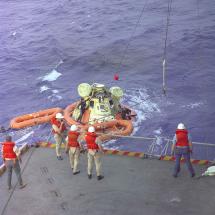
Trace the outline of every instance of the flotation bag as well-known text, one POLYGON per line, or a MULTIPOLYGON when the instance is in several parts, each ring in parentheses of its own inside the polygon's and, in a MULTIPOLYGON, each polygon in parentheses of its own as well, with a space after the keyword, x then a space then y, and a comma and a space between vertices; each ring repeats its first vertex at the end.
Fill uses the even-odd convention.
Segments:
POLYGON ((10 127, 14 129, 19 129, 36 125, 49 122, 57 113, 62 112, 62 109, 60 108, 50 108, 52 109, 48 109, 33 113, 19 116, 14 118, 10 121, 10 127))

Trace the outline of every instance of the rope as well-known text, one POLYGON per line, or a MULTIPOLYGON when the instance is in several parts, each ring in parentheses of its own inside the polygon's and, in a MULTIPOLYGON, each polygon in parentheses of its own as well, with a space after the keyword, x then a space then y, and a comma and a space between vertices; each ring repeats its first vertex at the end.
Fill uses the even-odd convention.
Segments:
POLYGON ((126 46, 120 61, 119 64, 118 71, 120 70, 123 62, 127 53, 129 47, 134 35, 135 35, 137 27, 141 20, 143 14, 145 10, 149 0, 146 0, 146 1, 137 20, 136 24, 133 31, 132 32, 128 42, 126 46))
POLYGON ((166 94, 166 64, 167 48, 167 44, 168 36, 169 26, 171 13, 172 7, 172 1, 174 0, 169 0, 168 3, 167 18, 166 24, 165 39, 164 46, 163 61, 162 63, 163 67, 163 92, 165 96, 166 94))

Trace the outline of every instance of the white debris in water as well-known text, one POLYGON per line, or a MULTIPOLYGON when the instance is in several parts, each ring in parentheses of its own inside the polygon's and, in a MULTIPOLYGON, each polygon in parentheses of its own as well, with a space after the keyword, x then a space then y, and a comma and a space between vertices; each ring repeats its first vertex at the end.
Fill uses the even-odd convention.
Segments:
POLYGON ((25 140, 35 132, 33 131, 30 132, 24 135, 20 138, 17 140, 16 139, 16 143, 17 143, 21 142, 25 140))
POLYGON ((43 92, 49 90, 47 89, 51 89, 47 86, 45 85, 40 87, 40 92, 43 92))
POLYGON ((17 32, 15 30, 12 34, 12 36, 16 36, 17 32))
POLYGON ((51 82, 56 80, 63 74, 60 73, 55 69, 53 70, 49 73, 44 76, 45 77, 41 77, 42 81, 47 81, 51 82))

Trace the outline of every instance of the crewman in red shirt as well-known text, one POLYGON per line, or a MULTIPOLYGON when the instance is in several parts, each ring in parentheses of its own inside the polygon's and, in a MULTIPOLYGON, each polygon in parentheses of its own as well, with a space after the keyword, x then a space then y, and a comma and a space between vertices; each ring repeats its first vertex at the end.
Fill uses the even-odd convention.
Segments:
POLYGON ((176 160, 175 165, 173 176, 176 177, 177 177, 180 170, 180 161, 182 156, 184 157, 186 164, 191 175, 192 178, 193 176, 194 178, 195 174, 194 170, 190 161, 190 155, 192 152, 192 145, 191 138, 184 124, 183 123, 179 123, 174 137, 173 140, 172 150, 172 154, 175 153, 176 160))
POLYGON ((87 144, 88 154, 88 178, 91 179, 92 177, 93 162, 95 162, 97 177, 98 180, 100 180, 104 178, 105 177, 101 175, 101 156, 103 152, 103 148, 101 144, 101 142, 97 136, 97 135, 95 132, 95 128, 92 126, 91 125, 88 129, 88 132, 86 133, 85 140, 87 144))
POLYGON ((80 136, 80 132, 76 131, 78 130, 78 127, 76 125, 72 125, 69 132, 68 133, 66 148, 67 151, 68 149, 70 162, 71 167, 73 170, 73 175, 79 174, 80 172, 80 170, 78 170, 78 166, 80 157, 80 153, 83 148, 81 144, 79 143, 81 135, 80 136))
POLYGON ((61 155, 61 147, 62 143, 65 143, 65 139, 67 135, 67 129, 65 124, 63 120, 64 118, 64 117, 61 113, 57 113, 55 117, 51 120, 52 127, 52 131, 54 135, 55 143, 56 141, 56 151, 57 159, 59 160, 63 160, 62 156, 61 155))
POLYGON ((20 153, 20 151, 13 141, 11 136, 7 136, 5 142, 1 144, 3 145, 2 148, 3 160, 7 170, 8 174, 7 184, 8 186, 8 190, 12 189, 11 188, 12 170, 14 169, 15 172, 17 176, 20 189, 24 188, 27 184, 24 184, 21 175, 21 171, 19 162, 21 162, 20 153))

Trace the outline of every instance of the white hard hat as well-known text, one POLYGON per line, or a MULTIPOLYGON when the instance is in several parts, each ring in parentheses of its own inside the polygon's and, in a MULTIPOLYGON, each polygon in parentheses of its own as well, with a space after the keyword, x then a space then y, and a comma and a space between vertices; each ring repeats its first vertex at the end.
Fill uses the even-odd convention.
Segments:
POLYGON ((75 124, 70 127, 70 131, 76 131, 77 130, 77 126, 75 124))
POLYGON ((88 132, 92 133, 95 132, 95 128, 92 126, 91 125, 88 129, 88 132))
POLYGON ((183 123, 179 123, 177 127, 177 129, 181 130, 186 129, 185 125, 183 123))
POLYGON ((63 113, 57 113, 56 115, 56 119, 63 119, 65 117, 61 114, 63 113))

